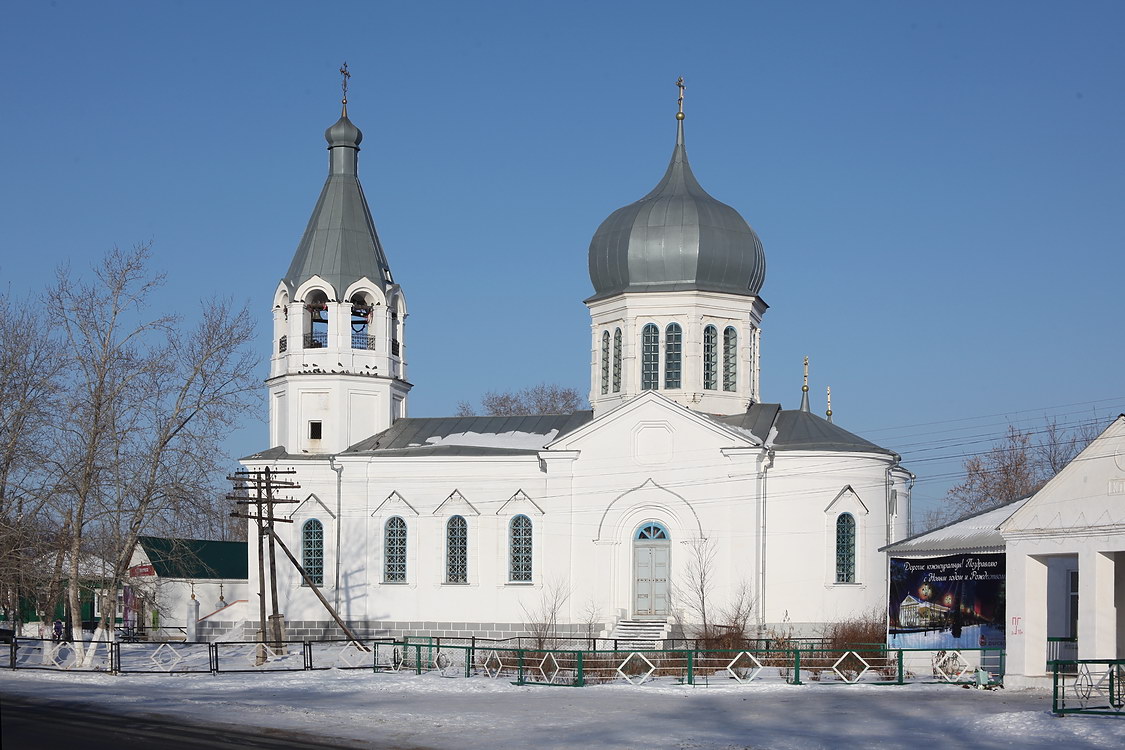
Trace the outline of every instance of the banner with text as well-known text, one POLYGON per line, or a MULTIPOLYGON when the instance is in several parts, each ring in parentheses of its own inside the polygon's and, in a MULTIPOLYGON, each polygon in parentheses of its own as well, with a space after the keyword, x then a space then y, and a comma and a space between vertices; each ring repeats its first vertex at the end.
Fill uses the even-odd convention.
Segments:
POLYGON ((952 649, 1004 646, 1005 574, 1005 554, 960 554, 933 558, 891 558, 888 643, 891 647, 952 649))

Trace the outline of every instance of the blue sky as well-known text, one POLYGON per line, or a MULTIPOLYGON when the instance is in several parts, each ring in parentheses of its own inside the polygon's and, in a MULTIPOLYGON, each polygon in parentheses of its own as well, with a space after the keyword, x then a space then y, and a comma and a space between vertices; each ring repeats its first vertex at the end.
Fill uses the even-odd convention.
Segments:
MULTIPOLYGON (((0 279, 12 290, 37 289, 63 260, 84 267, 108 247, 153 241, 157 267, 169 275, 162 301, 190 316, 200 297, 218 295, 250 303, 266 333, 271 295, 303 231, 327 170, 322 132, 338 116, 338 66, 346 58, 352 71, 349 113, 365 133, 360 174, 393 270, 407 293, 412 416, 443 415, 484 392, 548 381, 588 388, 587 245, 602 218, 646 193, 660 179, 673 146, 676 76, 687 78, 687 140, 693 168, 708 192, 739 210, 761 236, 767 253, 762 386, 765 399, 798 406, 802 356, 812 357, 813 406, 822 413, 824 385, 832 385, 836 423, 903 453, 919 479, 915 500, 924 508, 945 492, 964 452, 981 449, 1010 422, 1105 420, 1125 409, 1122 220, 1125 207, 1125 3, 1045 3, 341 3, 8 3, 1 33, 0 279)), ((261 420, 230 437, 231 458, 266 446, 261 420)))

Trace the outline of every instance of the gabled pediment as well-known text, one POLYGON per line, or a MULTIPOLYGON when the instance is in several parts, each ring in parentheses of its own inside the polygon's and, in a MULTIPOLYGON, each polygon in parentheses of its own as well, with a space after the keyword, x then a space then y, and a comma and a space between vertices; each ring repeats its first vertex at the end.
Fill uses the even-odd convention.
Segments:
POLYGON ((544 450, 581 450, 584 445, 609 435, 626 439, 647 425, 653 425, 655 430, 665 426, 671 432, 682 436, 682 440, 692 442, 710 437, 718 447, 761 447, 761 442, 749 432, 721 424, 667 398, 656 391, 646 391, 607 413, 600 415, 581 427, 559 438, 546 446, 544 450))
POLYGON ((311 493, 292 510, 286 518, 292 519, 299 515, 314 515, 322 512, 334 519, 336 518, 335 514, 315 493, 311 493))
POLYGON ((870 512, 866 505, 855 491, 851 485, 847 485, 842 489, 828 505, 825 509, 824 513, 851 513, 859 515, 865 515, 870 512))
POLYGON ((495 515, 515 515, 519 514, 532 515, 544 515, 542 508, 527 496, 522 490, 518 490, 513 496, 503 503, 497 511, 495 515))
POLYGON ((459 491, 455 490, 433 511, 433 515, 466 515, 479 516, 480 513, 459 491))
POLYGON ((1033 533, 1046 536, 1065 535, 1071 531, 1089 533, 1093 530, 1112 530, 1125 526, 1125 499, 1117 495, 1115 482, 1125 481, 1125 415, 1121 415, 1001 525, 999 530, 1004 534, 1033 533))
POLYGON ((371 514, 373 517, 378 515, 387 514, 389 515, 402 514, 418 516, 418 512, 403 496, 394 490, 390 495, 379 504, 371 514))

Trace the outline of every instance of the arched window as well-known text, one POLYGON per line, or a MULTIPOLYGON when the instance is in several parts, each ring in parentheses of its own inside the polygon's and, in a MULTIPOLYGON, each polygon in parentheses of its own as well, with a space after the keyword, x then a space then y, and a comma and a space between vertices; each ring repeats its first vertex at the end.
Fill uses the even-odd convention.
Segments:
POLYGON ((704 330, 703 383, 704 390, 717 390, 718 386, 718 335, 717 328, 713 325, 707 325, 704 330))
POLYGON ((658 388, 659 382, 659 330, 655 324, 649 323, 642 328, 642 357, 641 380, 641 390, 654 390, 658 388))
POLYGON ((614 333, 613 344, 613 384, 612 389, 615 394, 621 392, 622 370, 622 332, 620 328, 616 328, 614 333))
POLYGON ((384 582, 399 583, 406 581, 407 558, 407 527, 405 521, 400 517, 396 516, 391 518, 386 522, 384 532, 384 582))
POLYGON ((323 586, 324 552, 324 536, 322 523, 315 519, 310 519, 302 526, 301 539, 302 565, 309 577, 316 586, 323 586))
POLYGON ((603 332, 601 348, 601 379, 600 392, 604 395, 609 392, 610 370, 610 334, 608 330, 603 332))
POLYGON ((848 513, 843 513, 837 518, 836 527, 836 574, 835 579, 837 583, 855 583, 855 536, 856 530, 854 517, 848 513))
POLYGON ((447 523, 446 554, 446 583, 467 583, 467 521, 461 516, 452 516, 447 523))
POLYGON ((679 324, 671 323, 666 327, 665 338, 665 389, 677 389, 681 387, 682 339, 682 330, 679 324))
POLYGON ((325 348, 328 343, 328 298, 324 291, 318 289, 310 292, 305 298, 306 315, 304 348, 325 348))
POLYGON ((370 323, 374 308, 372 303, 364 293, 358 291, 351 299, 351 344, 353 349, 371 350, 375 349, 375 337, 370 335, 370 323))
POLYGON ((654 522, 648 522, 641 527, 637 532, 636 539, 641 540, 666 540, 670 538, 665 528, 660 523, 654 522))
POLYGON ((509 535, 510 539, 509 572, 509 580, 515 582, 532 582, 532 575, 533 544, 532 539, 532 522, 526 515, 517 515, 510 521, 509 535))
POLYGON ((728 327, 724 330, 723 341, 723 391, 735 391, 737 383, 737 331, 732 327, 728 327))

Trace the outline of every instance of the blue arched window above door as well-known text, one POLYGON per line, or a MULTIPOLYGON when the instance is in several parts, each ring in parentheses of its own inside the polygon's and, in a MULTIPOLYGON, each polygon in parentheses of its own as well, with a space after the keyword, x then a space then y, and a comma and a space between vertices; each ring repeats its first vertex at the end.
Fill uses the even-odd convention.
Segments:
POLYGON ((638 529, 636 537, 637 540, 668 540, 670 537, 663 525, 657 522, 647 522, 638 529))

